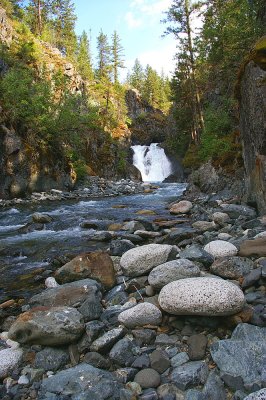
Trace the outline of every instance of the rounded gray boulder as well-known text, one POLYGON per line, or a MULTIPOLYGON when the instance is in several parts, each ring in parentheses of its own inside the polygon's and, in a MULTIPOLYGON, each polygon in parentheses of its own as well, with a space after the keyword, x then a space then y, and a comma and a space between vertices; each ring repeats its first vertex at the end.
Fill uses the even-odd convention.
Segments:
POLYGON ((134 328, 138 326, 142 326, 150 324, 153 325, 160 325, 162 318, 162 314, 160 310, 154 305, 150 303, 146 302, 145 303, 141 303, 131 308, 120 313, 117 320, 128 328, 134 328))

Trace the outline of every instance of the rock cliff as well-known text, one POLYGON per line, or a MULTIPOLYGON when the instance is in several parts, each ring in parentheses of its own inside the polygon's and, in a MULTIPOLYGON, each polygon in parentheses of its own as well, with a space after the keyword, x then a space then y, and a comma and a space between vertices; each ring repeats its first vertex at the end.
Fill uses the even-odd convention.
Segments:
POLYGON ((247 200, 256 203, 260 213, 266 213, 266 36, 259 41, 251 55, 251 59, 244 65, 240 80, 240 128, 243 145, 243 153, 246 175, 246 192, 247 200))

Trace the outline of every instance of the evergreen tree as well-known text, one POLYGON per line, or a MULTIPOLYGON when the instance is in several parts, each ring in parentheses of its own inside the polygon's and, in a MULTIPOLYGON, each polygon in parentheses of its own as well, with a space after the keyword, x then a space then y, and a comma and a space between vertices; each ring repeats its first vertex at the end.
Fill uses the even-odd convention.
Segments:
POLYGON ((93 72, 91 59, 90 48, 88 37, 86 32, 84 31, 83 30, 82 34, 79 39, 79 44, 78 49, 77 60, 79 71, 83 79, 88 79, 86 80, 92 81, 93 79, 93 72))
POLYGON ((141 93, 143 88, 144 78, 144 73, 143 68, 138 59, 136 59, 131 73, 128 78, 128 82, 132 87, 136 89, 141 93))
POLYGON ((39 36, 42 36, 43 31, 44 27, 48 20, 48 17, 50 9, 50 5, 51 5, 49 0, 29 0, 29 2, 27 8, 26 7, 27 13, 27 19, 31 29, 33 33, 39 36))
POLYGON ((116 31, 115 30, 112 36, 112 44, 111 48, 112 56, 112 69, 113 79, 114 83, 118 83, 118 72, 119 68, 125 68, 124 63, 124 50, 121 44, 121 40, 118 35, 116 31))
POLYGON ((110 53, 111 49, 108 43, 108 37, 101 30, 97 38, 98 61, 97 76, 100 79, 104 78, 105 79, 109 79, 110 75, 110 53))

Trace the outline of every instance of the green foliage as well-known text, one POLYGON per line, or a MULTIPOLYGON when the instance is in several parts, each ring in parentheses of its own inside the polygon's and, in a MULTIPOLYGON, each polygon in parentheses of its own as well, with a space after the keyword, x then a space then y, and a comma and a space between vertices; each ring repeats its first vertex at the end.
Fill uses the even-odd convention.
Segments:
POLYGON ((117 159, 118 157, 117 166, 117 170, 119 174, 123 174, 126 173, 127 161, 127 151, 123 150, 119 150, 118 152, 117 159))

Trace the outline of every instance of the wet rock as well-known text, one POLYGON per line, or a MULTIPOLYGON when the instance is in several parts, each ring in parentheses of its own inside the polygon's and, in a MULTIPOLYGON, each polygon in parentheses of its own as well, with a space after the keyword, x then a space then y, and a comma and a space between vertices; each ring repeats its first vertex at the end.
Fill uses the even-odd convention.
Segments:
POLYGON ((134 248, 135 246, 130 240, 122 239, 120 240, 115 240, 111 241, 110 245, 110 249, 109 251, 111 256, 121 256, 126 252, 129 250, 134 248))
POLYGON ((162 309, 170 314, 179 315, 204 315, 208 316, 230 315, 236 313, 242 309, 244 304, 244 294, 237 286, 230 282, 220 279, 205 277, 207 278, 192 278, 184 279, 170 283, 163 288, 159 295, 159 303, 162 309))
POLYGON ((148 303, 140 303, 137 305, 127 310, 122 312, 118 317, 118 321, 123 324, 128 328, 134 328, 138 326, 142 326, 150 324, 153 325, 158 325, 161 323, 162 317, 161 311, 157 307, 152 304, 148 303))
POLYGON ((253 256, 262 257, 266 256, 266 237, 261 237, 263 238, 259 238, 251 240, 247 240, 241 243, 239 253, 239 255, 245 257, 249 257, 253 256))
POLYGON ((89 352, 85 354, 84 358, 84 362, 89 364, 95 367, 95 368, 108 369, 110 368, 110 361, 98 353, 96 352, 89 352))
POLYGON ((249 259, 235 256, 233 257, 225 257, 217 259, 211 266, 211 272, 215 274, 224 278, 234 279, 238 279, 249 273, 253 268, 253 262, 249 259))
POLYGON ((174 369, 170 376, 171 381, 180 389, 183 390, 196 386, 200 384, 204 384, 206 382, 208 375, 208 367, 205 362, 197 361, 191 361, 174 369))
POLYGON ((26 225, 18 229, 17 232, 23 234, 27 234, 31 232, 43 230, 44 228, 44 224, 42 223, 27 223, 26 225))
POLYGON ((183 250, 179 253, 180 258, 183 258, 188 259, 195 262, 199 262, 208 267, 209 266, 213 263, 214 259, 212 255, 207 252, 197 245, 191 245, 191 246, 183 250))
POLYGON ((206 336, 202 334, 196 334, 198 335, 194 335, 190 336, 187 342, 188 346, 188 353, 190 360, 194 361, 203 359, 205 356, 206 349, 207 343, 208 341, 206 336))
POLYGON ((150 359, 150 364, 151 368, 152 368, 161 374, 167 370, 170 366, 171 365, 170 362, 169 358, 166 352, 161 350, 155 350, 149 355, 150 359))
POLYGON ((167 261, 170 254, 172 250, 172 246, 168 245, 150 244, 146 245, 132 249, 124 253, 121 259, 120 264, 125 275, 130 276, 138 276, 143 275, 148 272, 154 267, 163 263, 167 261))
POLYGON ((60 369, 66 365, 69 361, 69 355, 67 351, 61 349, 57 349, 46 347, 46 348, 37 353, 35 358, 34 367, 38 369, 42 369, 46 371, 56 371, 60 369))
POLYGON ((18 318, 9 330, 9 338, 20 343, 37 344, 52 346, 68 344, 76 340, 78 340, 84 331, 83 317, 76 309, 68 307, 53 307, 49 308, 45 307, 40 307, 40 308, 23 313, 18 318))
POLYGON ((48 378, 43 380, 40 390, 38 400, 48 400, 63 398, 68 398, 74 400, 90 399, 93 400, 103 400, 112 398, 114 400, 120 400, 119 392, 122 387, 114 378, 114 377, 111 373, 94 367, 88 364, 84 363, 60 372, 48 378), (54 395, 61 396, 59 397, 54 397, 54 395))
POLYGON ((170 212, 172 214, 183 214, 187 213, 192 209, 193 205, 190 201, 183 200, 171 205, 170 212))
POLYGON ((5 378, 11 371, 17 367, 22 359, 23 353, 22 349, 16 349, 9 348, 1 350, 0 351, 0 379, 5 378))
POLYGON ((103 354, 109 351, 114 344, 125 335, 125 331, 124 328, 115 328, 105 333, 97 339, 91 344, 90 349, 92 351, 98 352, 103 354))
POLYGON ((178 260, 169 261, 154 268, 150 273, 148 279, 149 284, 156 288, 156 289, 160 289, 164 286, 171 282, 181 279, 199 276, 200 275, 200 271, 199 267, 194 264, 193 262, 186 259, 180 259, 178 260))
POLYGON ((33 222, 38 223, 49 223, 53 221, 53 219, 50 215, 46 214, 38 213, 37 212, 33 214, 32 217, 33 222))
POLYGON ((255 218, 257 214, 255 210, 251 207, 245 205, 229 204, 221 204, 220 206, 223 211, 223 212, 227 213, 230 217, 231 218, 237 219, 240 216, 244 216, 250 219, 255 218))
POLYGON ((220 375, 227 385, 236 390, 237 389, 243 390, 244 389, 251 390, 255 384, 260 385, 263 379, 263 366, 264 362, 263 358, 265 354, 266 348, 265 340, 266 336, 266 328, 262 328, 247 324, 239 324, 234 331, 230 339, 226 340, 221 340, 211 345, 211 354, 214 361, 217 365, 220 371, 220 375))
POLYGON ((128 367, 132 364, 136 357, 136 347, 133 343, 132 341, 125 337, 126 338, 124 338, 120 340, 114 345, 109 354, 109 358, 116 364, 123 367, 128 367))
POLYGON ((235 256, 238 252, 238 249, 232 244, 228 242, 221 240, 216 240, 207 244, 204 248, 204 250, 216 258, 221 257, 231 256, 235 256))
POLYGON ((159 386, 160 384, 161 379, 159 373, 153 369, 149 368, 147 368, 142 370, 137 373, 134 379, 134 381, 140 385, 143 389, 148 388, 155 388, 159 386))
POLYGON ((79 255, 63 266, 56 271, 55 277, 60 283, 64 283, 89 278, 94 279, 102 283, 104 287, 108 289, 112 288, 115 284, 115 273, 113 263, 111 257, 107 253, 101 252, 92 252, 79 255))

